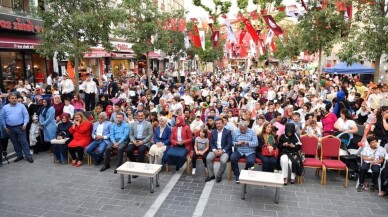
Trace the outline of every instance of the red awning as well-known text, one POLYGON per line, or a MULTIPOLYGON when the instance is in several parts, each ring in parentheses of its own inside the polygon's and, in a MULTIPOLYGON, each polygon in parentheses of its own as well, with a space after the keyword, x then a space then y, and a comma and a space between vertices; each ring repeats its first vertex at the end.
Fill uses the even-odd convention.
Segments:
POLYGON ((41 40, 37 38, 22 38, 4 37, 0 36, 0 48, 4 48, 21 49, 36 49, 37 45, 41 42, 41 40))
POLYGON ((162 60, 165 58, 159 54, 155 52, 149 52, 149 58, 151 59, 155 59, 162 60))
POLYGON ((83 58, 98 58, 107 57, 111 57, 111 53, 106 51, 104 50, 106 49, 93 49, 89 52, 85 52, 83 55, 83 58))

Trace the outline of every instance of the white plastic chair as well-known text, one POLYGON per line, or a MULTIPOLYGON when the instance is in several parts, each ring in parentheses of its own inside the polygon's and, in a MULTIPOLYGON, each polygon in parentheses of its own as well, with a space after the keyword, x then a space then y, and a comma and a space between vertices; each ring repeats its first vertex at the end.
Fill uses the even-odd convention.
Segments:
MULTIPOLYGON (((378 183, 379 193, 381 190, 381 173, 383 169, 384 169, 386 164, 388 160, 388 155, 386 152, 385 155, 385 160, 383 161, 383 165, 381 166, 379 175, 378 179, 378 183)), ((358 187, 360 183, 359 182, 359 178, 357 179, 356 188, 358 187)), ((372 170, 370 169, 369 168, 368 173, 372 173, 372 170)), ((363 161, 361 156, 361 167, 363 162, 363 161)))

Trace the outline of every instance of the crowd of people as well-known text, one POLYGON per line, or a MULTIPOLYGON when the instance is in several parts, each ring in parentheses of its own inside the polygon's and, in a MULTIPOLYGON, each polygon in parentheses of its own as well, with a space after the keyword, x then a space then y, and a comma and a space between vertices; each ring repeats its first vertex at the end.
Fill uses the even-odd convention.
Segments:
MULTIPOLYGON (((57 163, 67 164, 67 154, 70 153, 72 166, 81 167, 86 153, 93 158, 95 165, 103 164, 101 172, 110 169, 112 153, 118 156, 116 168, 123 164, 125 154, 130 161, 144 162, 147 157, 149 163, 175 166, 177 172, 185 164, 187 156, 191 157, 192 175, 196 174, 197 159, 202 159, 207 175, 206 181, 215 180, 220 183, 228 162, 230 160, 236 183, 239 183, 239 159, 246 158, 245 170, 253 167, 258 157, 262 162, 262 170, 266 172, 281 172, 285 183, 295 183, 296 175, 299 175, 302 166, 300 134, 314 135, 320 137, 349 133, 351 141, 349 148, 358 149, 363 163, 353 171, 359 174, 359 182, 358 191, 376 189, 380 170, 384 165, 388 140, 388 84, 364 84, 358 76, 347 75, 318 77, 314 71, 302 70, 295 71, 272 69, 243 71, 227 69, 221 69, 214 73, 178 70, 155 73, 150 80, 147 75, 130 72, 118 78, 109 73, 96 79, 92 74, 86 74, 79 88, 81 94, 75 92, 74 84, 65 74, 61 79, 54 73, 48 77, 46 91, 51 95, 43 94, 42 84, 34 88, 28 83, 20 82, 14 89, 9 91, 8 103, 1 108, 0 116, 2 149, 7 151, 8 137, 14 146, 17 157, 15 163, 25 157, 28 162, 33 163, 30 146, 35 154, 50 149, 57 163), (369 132, 366 139, 356 135, 360 126, 368 126, 369 132), (371 183, 368 187, 364 181, 370 167, 373 171, 371 183), (215 172, 213 162, 217 158, 220 163, 219 171, 215 172), (320 89, 316 89, 316 83, 320 83, 320 89), (362 146, 357 147, 361 139, 362 146), (291 177, 287 176, 291 169, 291 177)), ((381 173, 382 186, 379 195, 383 196, 388 189, 388 166, 381 173)))

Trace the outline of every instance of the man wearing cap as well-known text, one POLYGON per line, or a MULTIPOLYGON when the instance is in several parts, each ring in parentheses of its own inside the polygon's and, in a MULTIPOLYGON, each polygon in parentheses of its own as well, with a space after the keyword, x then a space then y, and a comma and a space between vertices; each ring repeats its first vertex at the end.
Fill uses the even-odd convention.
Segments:
POLYGON ((85 95, 85 104, 86 111, 93 111, 95 106, 96 93, 98 93, 97 86, 95 82, 93 81, 90 73, 87 73, 86 76, 86 80, 82 83, 81 88, 84 91, 85 95))
POLYGON ((194 134, 201 130, 204 126, 204 124, 202 120, 201 119, 201 112, 199 111, 197 112, 196 113, 196 117, 192 122, 190 125, 190 129, 193 133, 194 134))
POLYGON ((67 74, 63 74, 63 80, 60 82, 59 87, 61 91, 62 102, 66 98, 73 99, 74 91, 74 85, 71 79, 69 79, 67 74))
POLYGON ((211 150, 208 155, 206 159, 209 172, 208 176, 205 181, 207 182, 212 180, 216 178, 217 183, 222 182, 222 176, 226 168, 226 165, 230 156, 232 152, 232 142, 233 140, 231 131, 225 128, 224 127, 223 121, 220 119, 216 121, 216 129, 212 130, 211 134, 210 145, 211 150), (219 157, 220 161, 220 166, 216 177, 215 177, 214 173, 213 162, 216 157, 219 157))
POLYGON ((236 184, 239 184, 239 178, 240 172, 238 162, 241 158, 245 158, 246 162, 245 170, 246 170, 254 166, 255 160, 256 160, 255 149, 258 145, 258 142, 256 134, 253 130, 248 128, 248 122, 244 121, 239 121, 239 129, 234 132, 233 139, 233 145, 235 148, 234 152, 232 153, 230 157, 232 169, 235 176, 235 180, 236 184))

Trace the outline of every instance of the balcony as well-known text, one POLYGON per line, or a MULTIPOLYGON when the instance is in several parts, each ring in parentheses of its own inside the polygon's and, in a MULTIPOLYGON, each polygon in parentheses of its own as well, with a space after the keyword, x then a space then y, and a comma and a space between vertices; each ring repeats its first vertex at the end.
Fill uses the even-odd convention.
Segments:
POLYGON ((27 4, 23 4, 19 5, 14 3, 14 5, 5 4, 4 1, 2 1, 0 0, 0 14, 5 14, 19 16, 29 18, 39 19, 39 17, 37 13, 38 9, 37 6, 29 5, 27 1, 27 4))

